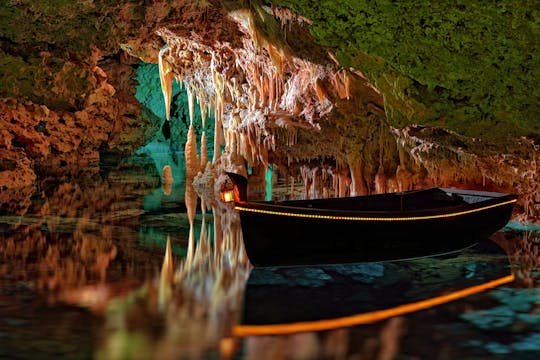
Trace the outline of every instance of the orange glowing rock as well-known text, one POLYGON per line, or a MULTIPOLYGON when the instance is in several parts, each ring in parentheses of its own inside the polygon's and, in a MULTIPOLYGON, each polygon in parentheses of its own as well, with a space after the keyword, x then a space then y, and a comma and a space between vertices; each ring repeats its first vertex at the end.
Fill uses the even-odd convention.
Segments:
POLYGON ((318 100, 321 105, 324 105, 325 98, 327 97, 326 94, 326 92, 323 86, 321 79, 316 79, 314 83, 314 88, 316 92, 318 100))
POLYGON ((188 132, 187 140, 185 146, 186 172, 186 181, 192 182, 194 178, 200 170, 200 166, 201 162, 198 157, 197 150, 196 138, 193 124, 190 124, 188 132))
POLYGON ((172 187, 174 180, 171 167, 169 165, 165 165, 162 170, 162 188, 165 195, 170 195, 172 191, 172 187))
POLYGON ((361 160, 353 161, 349 161, 349 165, 351 176, 351 188, 350 195, 352 196, 367 195, 368 191, 366 185, 363 173, 363 164, 361 160))
POLYGON ((204 130, 201 135, 200 155, 200 162, 201 160, 200 166, 201 172, 205 172, 204 171, 207 165, 208 161, 207 147, 206 134, 204 130))
POLYGON ((383 193, 387 192, 387 179, 386 175, 382 166, 379 166, 379 168, 375 177, 375 192, 381 194, 379 193, 383 193))

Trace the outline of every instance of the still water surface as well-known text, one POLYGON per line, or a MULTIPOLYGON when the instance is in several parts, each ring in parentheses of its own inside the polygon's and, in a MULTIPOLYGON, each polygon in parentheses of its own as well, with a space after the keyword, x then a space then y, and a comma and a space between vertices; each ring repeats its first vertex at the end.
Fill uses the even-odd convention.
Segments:
POLYGON ((0 358, 13 359, 306 359, 537 359, 540 355, 540 257, 538 249, 539 235, 537 230, 508 228, 492 237, 488 245, 445 256, 388 263, 376 263, 320 267, 253 270, 244 254, 237 216, 219 203, 191 214, 186 207, 181 157, 152 156, 116 162, 80 173, 42 179, 29 207, 20 214, 0 214, 0 358), (243 322, 254 324, 308 322, 391 308, 396 305, 414 302, 475 285, 509 274, 515 274, 515 281, 455 301, 365 324, 341 327, 335 324, 326 329, 278 335, 269 334, 254 336, 236 331, 243 322), (163 166, 171 163, 174 182, 163 189, 163 166))

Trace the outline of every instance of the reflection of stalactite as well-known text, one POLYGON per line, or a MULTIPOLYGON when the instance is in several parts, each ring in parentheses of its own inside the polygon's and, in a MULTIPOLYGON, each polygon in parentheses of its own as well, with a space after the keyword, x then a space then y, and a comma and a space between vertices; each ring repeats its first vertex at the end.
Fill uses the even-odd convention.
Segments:
POLYGON ((163 168, 162 173, 162 185, 163 193, 166 195, 170 195, 172 191, 172 188, 174 180, 171 167, 169 165, 165 165, 163 168))
MULTIPOLYGON (((227 326, 223 318, 225 312, 237 309, 249 271, 250 266, 244 251, 239 222, 238 214, 230 208, 213 207, 212 211, 214 220, 214 230, 220 233, 214 233, 213 247, 210 239, 211 233, 207 229, 204 215, 202 220, 201 235, 197 244, 197 248, 191 259, 186 258, 180 265, 175 274, 175 292, 183 295, 178 298, 185 301, 191 299, 202 307, 204 311, 194 313, 190 311, 190 315, 185 320, 187 325, 195 322, 203 327, 204 338, 214 344, 218 342, 227 326), (195 317, 205 317, 196 319, 195 317)), ((177 312, 192 307, 187 304, 176 304, 173 300, 169 307, 169 315, 171 310, 177 312)))
POLYGON ((170 237, 167 236, 167 240, 166 249, 162 266, 160 276, 158 292, 158 303, 160 308, 163 309, 168 301, 170 300, 172 293, 172 288, 173 278, 174 272, 171 245, 170 237))
POLYGON ((537 272, 540 267, 540 232, 524 231, 519 233, 515 233, 509 232, 505 233, 501 232, 492 235, 491 239, 504 249, 509 257, 511 267, 513 272, 516 277, 516 281, 526 288, 538 288, 540 276, 537 272))
POLYGON ((193 181, 200 168, 200 161, 197 154, 197 147, 196 143, 193 123, 191 123, 189 128, 187 141, 185 147, 186 171, 186 180, 185 201, 190 227, 188 246, 188 259, 192 259, 195 249, 194 228, 194 221, 196 212, 198 196, 193 187, 193 181))
POLYGON ((385 325, 382 329, 380 335, 380 352, 378 358, 380 360, 391 360, 396 358, 399 353, 399 345, 400 339, 404 332, 403 325, 404 327, 404 318, 400 317, 395 317, 387 321, 385 325))

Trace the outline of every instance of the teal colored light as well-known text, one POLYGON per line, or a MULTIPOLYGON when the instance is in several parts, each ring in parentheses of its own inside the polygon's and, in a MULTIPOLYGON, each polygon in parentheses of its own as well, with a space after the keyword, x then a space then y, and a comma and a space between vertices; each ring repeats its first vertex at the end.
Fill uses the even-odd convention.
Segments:
POLYGON ((273 172, 273 168, 272 164, 269 164, 266 173, 265 177, 266 181, 266 191, 265 200, 268 201, 272 200, 272 184, 273 172))
MULTIPOLYGON (((140 63, 137 69, 137 75, 136 79, 138 83, 135 96, 140 103, 149 109, 162 120, 166 118, 165 103, 161 88, 158 65, 154 64, 140 63)), ((172 92, 173 99, 181 91, 179 83, 177 81, 173 81, 172 92)))

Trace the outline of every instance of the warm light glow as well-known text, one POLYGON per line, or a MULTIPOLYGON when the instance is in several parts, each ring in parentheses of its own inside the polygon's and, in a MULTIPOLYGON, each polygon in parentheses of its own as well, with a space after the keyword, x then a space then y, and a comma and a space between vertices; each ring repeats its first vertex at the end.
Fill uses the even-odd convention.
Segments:
POLYGON ((231 202, 234 200, 234 194, 233 190, 225 190, 227 191, 222 191, 221 194, 222 201, 226 203, 231 202))
POLYGON ((474 213, 493 208, 506 205, 517 201, 516 198, 508 201, 496 204, 474 209, 463 211, 444 214, 420 216, 398 217, 386 217, 366 216, 362 217, 352 216, 338 216, 328 215, 308 214, 266 210, 249 208, 240 206, 235 206, 235 210, 281 216, 332 220, 361 221, 405 221, 424 220, 446 218, 474 213))
POLYGON ((393 317, 426 309, 468 296, 505 284, 515 281, 514 275, 509 275, 485 283, 417 302, 410 303, 387 309, 345 317, 334 319, 292 323, 288 324, 256 325, 235 325, 232 330, 233 336, 240 337, 268 335, 281 335, 302 332, 321 331, 372 323, 393 317))

